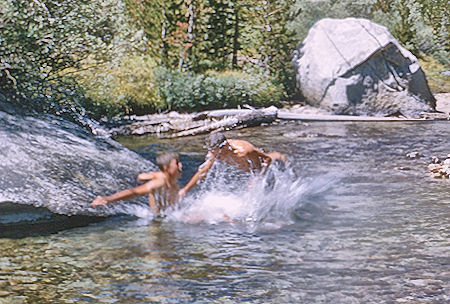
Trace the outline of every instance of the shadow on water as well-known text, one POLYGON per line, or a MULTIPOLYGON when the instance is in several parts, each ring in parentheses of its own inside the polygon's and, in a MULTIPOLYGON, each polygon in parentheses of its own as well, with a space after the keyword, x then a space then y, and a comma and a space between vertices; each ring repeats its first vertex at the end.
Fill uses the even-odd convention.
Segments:
POLYGON ((43 235, 47 235, 71 228, 87 226, 89 224, 103 221, 108 217, 99 216, 77 215, 66 215, 54 213, 44 207, 37 207, 30 205, 26 205, 9 202, 2 202, 0 205, 0 238, 12 238, 16 239, 33 236, 43 235))

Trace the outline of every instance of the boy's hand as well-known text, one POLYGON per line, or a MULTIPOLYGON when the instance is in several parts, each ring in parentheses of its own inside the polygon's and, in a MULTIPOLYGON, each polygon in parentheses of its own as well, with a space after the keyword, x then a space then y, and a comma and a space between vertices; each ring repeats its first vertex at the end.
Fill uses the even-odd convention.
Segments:
POLYGON ((178 193, 179 198, 180 200, 184 198, 186 194, 186 190, 184 189, 180 189, 178 193))
POLYGON ((108 202, 105 198, 101 196, 97 196, 93 202, 91 202, 91 206, 96 207, 98 206, 107 204, 108 202))
POLYGON ((149 179, 144 178, 147 177, 142 173, 138 175, 137 178, 137 182, 142 183, 147 181, 149 179))

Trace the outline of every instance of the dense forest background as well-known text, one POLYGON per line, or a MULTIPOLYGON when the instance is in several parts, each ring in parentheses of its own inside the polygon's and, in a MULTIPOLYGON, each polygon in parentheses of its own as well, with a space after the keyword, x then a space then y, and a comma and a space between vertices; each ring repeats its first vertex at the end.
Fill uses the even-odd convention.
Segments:
POLYGON ((305 38, 310 27, 317 21, 326 17, 336 18, 359 17, 370 19, 387 27, 402 44, 420 59, 434 92, 449 91, 448 77, 440 73, 449 70, 449 8, 447 0, 355 0, 331 0, 325 1, 281 0, 163 0, 3 0, 0 9, 0 100, 20 106, 24 109, 61 115, 74 119, 82 115, 96 119, 126 114, 139 114, 170 110, 187 111, 238 106, 244 104, 255 106, 276 105, 289 101, 295 93, 291 56, 294 49, 305 38))

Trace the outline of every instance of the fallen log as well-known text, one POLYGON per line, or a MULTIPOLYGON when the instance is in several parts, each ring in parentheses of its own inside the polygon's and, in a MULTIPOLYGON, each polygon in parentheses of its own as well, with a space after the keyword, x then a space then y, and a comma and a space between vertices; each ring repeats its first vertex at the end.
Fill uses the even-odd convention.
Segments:
POLYGON ((203 112, 206 116, 207 118, 216 119, 220 119, 231 116, 238 116, 251 114, 253 112, 258 110, 244 109, 223 109, 221 110, 214 110, 203 112))
POLYGON ((222 129, 231 128, 237 125, 239 120, 235 117, 228 117, 219 121, 208 124, 204 126, 190 129, 165 136, 160 136, 162 137, 171 138, 175 138, 179 137, 197 135, 207 133, 214 130, 222 129))
POLYGON ((266 123, 270 123, 275 120, 278 109, 275 106, 263 109, 231 109, 207 111, 195 114, 180 114, 175 112, 171 112, 167 114, 160 114, 128 117, 124 120, 118 121, 115 125, 115 127, 110 129, 113 136, 122 135, 134 135, 155 134, 160 137, 169 138, 201 134, 219 129, 230 129, 238 127, 244 127, 257 126, 266 123))
POLYGON ((134 135, 155 134, 159 137, 172 138, 202 134, 220 129, 225 130, 229 130, 235 128, 258 126, 265 123, 269 124, 277 120, 325 121, 374 122, 396 122, 440 120, 449 120, 450 116, 445 113, 423 113, 421 118, 384 117, 339 115, 312 113, 295 113, 285 110, 279 110, 274 106, 261 109, 227 109, 206 111, 198 113, 188 114, 181 114, 176 112, 172 112, 165 114, 157 114, 141 116, 131 116, 113 123, 113 127, 109 129, 112 136, 123 135, 134 135))
POLYGON ((231 116, 224 116, 224 118, 218 121, 213 121, 202 126, 171 134, 167 136, 162 136, 165 137, 174 138, 179 137, 197 135, 207 133, 216 130, 225 130, 234 128, 239 127, 249 127, 256 126, 260 125, 264 123, 269 123, 273 122, 276 118, 276 111, 250 110, 238 110, 243 111, 248 114, 241 114, 230 117, 231 116))

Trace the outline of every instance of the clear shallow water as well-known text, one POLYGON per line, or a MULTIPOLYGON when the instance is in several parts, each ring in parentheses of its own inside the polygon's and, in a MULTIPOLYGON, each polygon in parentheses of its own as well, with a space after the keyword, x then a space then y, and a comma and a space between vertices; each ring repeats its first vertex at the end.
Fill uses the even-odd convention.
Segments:
MULTIPOLYGON (((161 220, 152 220, 146 206, 130 206, 125 212, 139 217, 114 217, 104 222, 51 235, 16 240, 0 239, 0 303, 80 303, 394 303, 446 303, 450 301, 450 184, 448 180, 435 180, 427 176, 427 165, 433 155, 442 157, 450 153, 450 124, 446 122, 424 123, 318 123, 276 126, 229 132, 228 137, 247 139, 267 151, 276 150, 287 154, 292 164, 292 172, 274 172, 278 182, 271 191, 265 192, 262 185, 239 191, 238 182, 216 173, 216 179, 207 181, 187 198, 186 207, 161 220), (195 208, 209 215, 199 221, 186 220, 186 215, 192 215, 195 208), (231 215, 235 221, 231 223, 221 219, 221 211, 231 215), (424 156, 411 160, 406 154, 415 150, 424 156), (230 187, 218 192, 216 186, 230 187)), ((121 138, 121 142, 152 161, 158 152, 168 149, 180 151, 185 170, 181 185, 186 182, 204 158, 203 137, 174 140, 158 140, 150 138, 121 138)))

